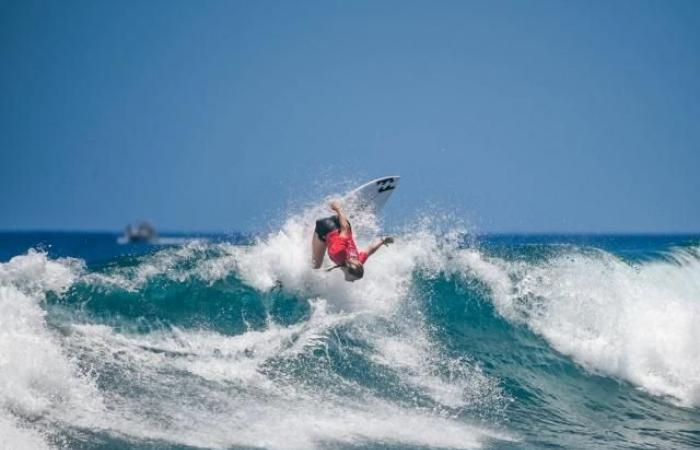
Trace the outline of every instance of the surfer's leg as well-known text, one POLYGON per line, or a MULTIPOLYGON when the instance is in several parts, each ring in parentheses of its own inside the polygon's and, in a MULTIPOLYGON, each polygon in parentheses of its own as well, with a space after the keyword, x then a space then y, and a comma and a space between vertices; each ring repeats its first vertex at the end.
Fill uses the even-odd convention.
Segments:
POLYGON ((332 216, 317 220, 315 225, 314 234, 312 240, 312 267, 316 269, 320 268, 323 262, 327 245, 325 241, 325 236, 332 231, 339 228, 339 225, 337 216, 332 216))
POLYGON ((316 232, 314 232, 312 240, 312 266, 315 270, 321 267, 325 256, 326 248, 326 242, 321 240, 316 232))

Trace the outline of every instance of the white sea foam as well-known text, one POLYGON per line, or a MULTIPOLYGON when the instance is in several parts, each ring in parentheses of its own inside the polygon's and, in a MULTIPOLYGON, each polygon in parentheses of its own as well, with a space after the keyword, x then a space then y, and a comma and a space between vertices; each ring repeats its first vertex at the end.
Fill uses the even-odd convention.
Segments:
POLYGON ((46 327, 44 319, 45 313, 39 304, 47 291, 62 292, 78 277, 83 268, 80 261, 69 259, 50 261, 44 253, 30 251, 25 255, 16 256, 6 263, 0 264, 0 428, 2 439, 9 441, 7 448, 42 448, 43 434, 29 428, 23 421, 29 419, 46 418, 79 422, 102 407, 95 387, 90 379, 81 374, 46 327))
POLYGON ((480 448, 488 439, 511 439, 507 436, 434 414, 429 410, 406 408, 375 397, 371 392, 353 384, 346 385, 355 395, 341 395, 303 383, 287 372, 269 372, 267 364, 274 360, 285 366, 310 348, 322 348, 330 330, 340 324, 351 324, 363 318, 355 314, 328 313, 325 301, 313 302, 313 313, 308 321, 287 327, 271 324, 264 330, 253 330, 234 336, 225 336, 214 332, 174 330, 138 335, 116 333, 111 327, 92 325, 74 325, 71 341, 74 348, 95 361, 137 376, 128 376, 139 396, 105 393, 118 408, 108 412, 109 420, 99 420, 99 426, 139 439, 156 439, 201 447, 222 448, 245 446, 275 449, 308 449, 321 447, 330 442, 360 443, 364 441, 385 442, 453 448, 480 448))
POLYGON ((489 409, 498 407, 503 401, 504 397, 496 380, 490 378, 483 373, 478 366, 462 358, 456 359, 445 358, 427 337, 420 327, 393 336, 379 334, 372 339, 375 353, 371 355, 371 359, 395 372, 405 383, 416 387, 417 391, 432 398, 439 405, 454 409, 470 408, 474 409, 484 406, 489 409))
MULTIPOLYGON (((244 282, 260 290, 268 290, 281 283, 285 290, 304 296, 316 296, 328 299, 333 308, 353 311, 364 310, 384 314, 394 311, 407 297, 415 270, 437 273, 445 270, 449 261, 447 252, 454 246, 453 239, 459 234, 455 231, 451 235, 439 236, 430 230, 428 221, 401 236, 395 245, 380 248, 365 264, 365 274, 362 280, 352 283, 346 282, 339 270, 328 273, 322 270, 314 270, 310 268, 311 241, 315 219, 329 213, 318 208, 308 210, 289 219, 279 231, 257 241, 255 245, 244 247, 233 247, 231 251, 237 272, 244 282)), ((370 215, 359 215, 352 218, 353 233, 360 248, 364 248, 377 239, 379 229, 375 218, 370 215)), ((332 265, 326 257, 326 266, 332 265)))
POLYGON ((697 250, 675 250, 664 260, 656 260, 632 265, 604 251, 570 249, 542 263, 515 262, 471 256, 462 258, 463 267, 480 278, 492 288, 494 304, 502 315, 511 320, 522 321, 548 341, 557 350, 572 357, 575 361, 590 371, 622 378, 653 394, 672 397, 678 403, 688 406, 700 405, 700 273, 700 261, 697 250))
POLYGON ((3 413, 0 416, 0 449, 35 450, 47 450, 51 448, 46 441, 45 436, 39 431, 23 426, 17 422, 11 414, 3 413))
MULTIPOLYGON (((479 401, 482 392, 492 392, 496 384, 467 361, 447 361, 448 375, 438 373, 431 364, 442 359, 428 339, 419 318, 393 332, 368 324, 381 317, 399 325, 404 318, 400 309, 409 296, 416 270, 437 274, 447 269, 450 249, 454 247, 449 238, 429 231, 426 223, 401 237, 401 244, 382 249, 368 261, 364 280, 347 284, 339 271, 327 273, 310 269, 309 253, 314 220, 328 212, 316 209, 289 218, 280 230, 247 246, 192 243, 179 248, 165 249, 141 258, 134 266, 83 275, 81 281, 135 291, 153 278, 162 276, 182 282, 194 277, 211 283, 235 275, 253 288, 265 291, 281 284, 284 290, 311 301, 312 313, 308 320, 287 327, 270 322, 264 330, 251 330, 231 337, 204 330, 163 330, 146 334, 120 333, 105 325, 75 324, 66 340, 71 352, 94 364, 96 372, 115 371, 130 385, 129 391, 102 391, 108 409, 93 418, 89 428, 106 430, 139 439, 156 439, 202 447, 222 448, 244 446, 286 449, 323 447, 325 442, 385 442, 453 448, 479 448, 486 440, 511 438, 467 424, 429 408, 406 407, 377 397, 372 391, 345 380, 333 380, 354 395, 340 395, 333 389, 317 389, 287 372, 271 371, 270 364, 288 364, 311 351, 325 352, 336 327, 349 327, 368 344, 367 357, 397 373, 402 381, 428 393, 435 403, 456 410, 479 401), (130 389, 141 394, 130 397, 130 389)), ((378 235, 374 217, 352 217, 354 232, 361 247, 378 235)))
MULTIPOLYGON (((396 245, 382 249, 368 261, 364 280, 347 284, 340 273, 315 271, 307 266, 314 215, 308 212, 290 218, 282 229, 248 246, 194 243, 145 256, 132 267, 88 274, 78 259, 49 260, 43 253, 30 252, 0 266, 0 443, 16 448, 48 448, 43 430, 25 419, 42 418, 77 427, 105 431, 133 439, 153 439, 200 447, 223 448, 242 446, 276 449, 319 448, 330 442, 359 443, 366 441, 449 448, 478 448, 490 439, 511 438, 451 418, 449 411, 461 410, 499 396, 498 382, 481 373, 469 359, 449 359, 430 337, 420 315, 410 312, 414 276, 464 275, 481 280, 490 288, 497 311, 509 320, 523 323, 588 370, 624 379, 655 395, 670 396, 683 405, 700 405, 700 357, 698 346, 700 260, 696 251, 677 250, 665 260, 630 265, 606 252, 570 249, 539 263, 494 258, 474 249, 459 249, 454 236, 436 233, 425 223, 400 236, 396 245), (193 277, 213 283, 234 275, 261 292, 282 284, 284 290, 311 301, 311 318, 288 327, 270 322, 265 328, 229 337, 212 331, 171 329, 144 334, 124 333, 104 325, 74 324, 63 338, 48 331, 40 303, 47 291, 61 293, 78 280, 134 290, 158 275, 185 282, 193 277), (431 399, 438 408, 415 407, 378 397, 375 393, 348 380, 331 380, 342 385, 338 390, 317 388, 276 367, 283 367, 308 354, 323 353, 339 327, 363 342, 362 356, 391 372, 400 382, 431 399), (96 373, 122 378, 129 388, 117 385, 98 391, 91 379, 78 371, 73 356, 92 364, 96 373)), ((354 220, 358 240, 361 246, 376 236, 376 223, 354 220)))
MULTIPOLYGON (((200 268, 186 266, 194 260, 210 261, 206 252, 213 251, 219 253, 223 252, 230 244, 210 245, 200 240, 190 240, 185 245, 169 247, 144 256, 140 257, 136 264, 124 267, 110 268, 104 271, 84 274, 81 278, 82 282, 109 287, 113 287, 129 291, 135 291, 154 278, 160 276, 178 282, 184 282, 194 277, 212 278, 209 274, 200 268)), ((226 272, 227 275, 235 268, 234 261, 229 261, 231 264, 226 272)))
MULTIPOLYGON (((365 279, 353 284, 345 282, 340 272, 327 273, 310 269, 309 256, 313 220, 325 212, 312 209, 289 219, 281 230, 248 246, 194 242, 137 258, 130 267, 116 267, 90 273, 78 259, 49 260, 44 253, 30 252, 0 266, 0 378, 8 388, 0 392, 3 409, 0 426, 9 430, 6 439, 21 440, 29 447, 47 446, 43 432, 37 426, 25 426, 25 417, 34 417, 75 427, 100 430, 137 439, 154 439, 201 447, 224 448, 243 446, 286 449, 323 447, 325 442, 390 442, 451 448, 477 448, 490 438, 510 438, 463 423, 428 409, 408 407, 377 397, 372 391, 348 381, 336 380, 355 395, 340 395, 333 389, 318 390, 283 370, 270 372, 270 364, 290 364, 301 355, 327 348, 336 327, 350 327, 369 343, 369 358, 386 365, 405 381, 427 391, 434 401, 450 408, 462 408, 479 394, 466 375, 452 382, 429 369, 432 348, 418 320, 398 334, 375 328, 370 332, 361 325, 382 316, 401 322, 400 308, 409 294, 416 269, 437 273, 446 269, 445 240, 422 228, 404 236, 402 244, 383 249, 369 260, 365 279), (310 301, 313 312, 308 320, 287 327, 270 322, 266 328, 228 337, 211 331, 170 329, 144 334, 123 333, 105 325, 72 324, 61 338, 47 330, 41 301, 49 290, 60 294, 76 282, 134 291, 158 276, 182 283, 194 278, 212 282, 234 275, 262 292, 281 283, 284 289, 310 301), (95 374, 117 379, 99 392, 90 378, 79 371, 73 358, 79 358, 82 366, 91 366, 95 374), (400 340, 421 339, 425 345, 412 348, 399 346, 400 340)), ((360 245, 366 245, 378 232, 373 217, 353 217, 353 226, 360 245)), ((467 365, 457 362, 453 375, 467 365)))

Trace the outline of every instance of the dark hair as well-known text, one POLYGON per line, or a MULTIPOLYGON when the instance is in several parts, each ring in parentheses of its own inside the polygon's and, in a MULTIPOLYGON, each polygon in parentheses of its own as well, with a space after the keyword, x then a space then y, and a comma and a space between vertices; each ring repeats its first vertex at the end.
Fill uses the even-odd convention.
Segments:
POLYGON ((349 263, 351 264, 346 263, 347 272, 358 279, 362 278, 364 274, 364 269, 362 264, 356 263, 349 263))

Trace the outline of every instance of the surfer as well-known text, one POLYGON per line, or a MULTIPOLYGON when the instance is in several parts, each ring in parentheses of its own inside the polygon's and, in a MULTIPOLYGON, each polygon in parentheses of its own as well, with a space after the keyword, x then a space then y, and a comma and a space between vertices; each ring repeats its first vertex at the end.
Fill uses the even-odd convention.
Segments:
POLYGON ((364 251, 358 251, 352 233, 351 226, 338 201, 332 201, 330 207, 336 215, 317 220, 312 241, 312 262, 314 270, 320 268, 323 262, 326 249, 330 258, 336 265, 327 271, 339 268, 344 272, 346 281, 354 281, 363 277, 365 261, 383 245, 393 243, 393 237, 385 237, 370 246, 364 251))

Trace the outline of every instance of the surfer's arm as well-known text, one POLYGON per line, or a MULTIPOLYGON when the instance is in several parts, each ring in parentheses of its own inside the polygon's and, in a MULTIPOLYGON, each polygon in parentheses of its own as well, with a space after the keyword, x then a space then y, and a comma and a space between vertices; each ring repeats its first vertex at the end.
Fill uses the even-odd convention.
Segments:
POLYGON ((350 225, 347 218, 342 210, 338 201, 333 201, 330 205, 331 209, 337 214, 339 220, 340 230, 339 234, 342 236, 347 236, 350 231, 350 225))
POLYGON ((386 245, 387 245, 394 242, 394 241, 393 237, 387 237, 383 238, 379 241, 369 246, 366 251, 368 257, 370 256, 378 250, 381 246, 386 245))

